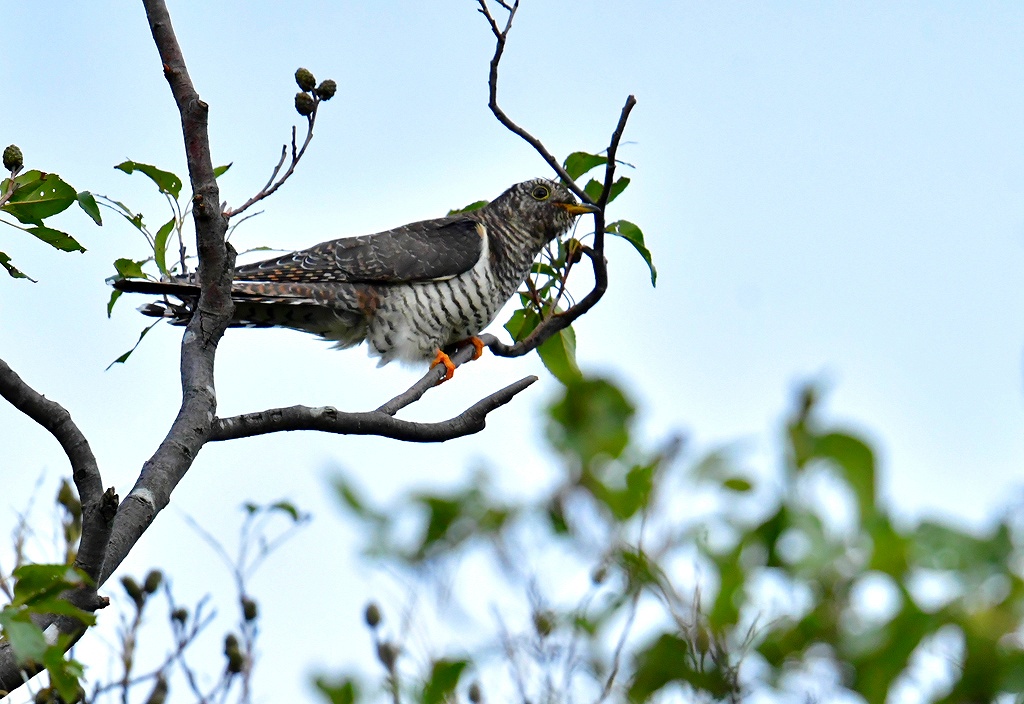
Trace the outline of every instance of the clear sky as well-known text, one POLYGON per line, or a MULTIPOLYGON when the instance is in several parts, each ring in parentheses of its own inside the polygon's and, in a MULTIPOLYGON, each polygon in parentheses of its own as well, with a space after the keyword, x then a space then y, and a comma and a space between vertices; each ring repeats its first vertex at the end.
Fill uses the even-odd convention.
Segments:
MULTIPOLYGON (((635 166, 632 185, 608 215, 640 224, 660 270, 659 286, 652 290, 642 261, 620 242, 609 245, 611 288, 604 302, 577 326, 581 366, 620 379, 644 407, 645 428, 653 437, 682 428, 696 452, 741 439, 754 465, 769 459, 794 386, 810 378, 827 383, 829 415, 867 434, 880 452, 885 499, 910 516, 942 514, 981 526, 991 513, 1020 500, 1024 459, 1022 391, 1024 216, 1024 7, 1018 3, 723 3, 524 0, 504 61, 500 99, 507 111, 558 155, 604 147, 627 94, 638 96, 621 157, 635 166)), ((235 234, 236 246, 305 247, 327 239, 382 230, 498 194, 511 183, 547 173, 540 159, 493 120, 486 108, 486 71, 494 44, 474 2, 249 2, 169 3, 194 82, 209 105, 214 162, 235 164, 222 181, 222 198, 237 206, 263 185, 294 123, 292 71, 301 65, 340 84, 338 96, 321 111, 311 152, 293 179, 235 234)), ((239 503, 289 497, 317 518, 253 583, 268 612, 263 646, 276 671, 299 688, 310 662, 332 666, 369 655, 358 613, 377 583, 351 555, 352 536, 338 519, 324 478, 338 466, 377 497, 456 478, 483 463, 503 471, 511 491, 544 480, 543 454, 518 455, 539 436, 538 411, 557 388, 547 378, 491 417, 485 433, 441 446, 411 446, 373 439, 290 433, 205 448, 162 516, 125 565, 137 574, 158 563, 174 573, 182 599, 226 586, 181 513, 230 540, 239 503), (316 644, 325 629, 353 630, 352 645, 327 652, 316 644), (339 603, 329 605, 311 580, 324 580, 339 603), (201 559, 202 580, 188 578, 201 559)), ((20 144, 29 167, 58 172, 73 185, 125 201, 157 225, 168 217, 149 183, 111 168, 126 157, 184 173, 179 123, 140 4, 97 0, 87 3, 7 3, 0 26, 0 142, 20 144)), ((145 253, 132 231, 109 215, 102 230, 74 211, 60 221, 90 250, 83 255, 57 253, 3 227, 0 247, 40 283, 0 279, 0 355, 37 389, 66 406, 92 441, 107 482, 125 495, 178 408, 178 330, 156 328, 128 366, 102 371, 137 338, 143 322, 125 299, 108 322, 104 307, 114 258, 145 253)), ((220 411, 224 415, 298 403, 364 411, 406 388, 419 374, 393 365, 378 371, 361 350, 338 353, 313 338, 290 332, 233 331, 221 345, 217 371, 220 411)), ((48 483, 38 502, 45 504, 66 463, 50 437, 9 408, 0 406, 0 525, 12 525, 42 471, 48 483)), ((484 357, 407 415, 435 419, 456 414, 486 391, 542 369, 535 358, 512 361, 484 357)))

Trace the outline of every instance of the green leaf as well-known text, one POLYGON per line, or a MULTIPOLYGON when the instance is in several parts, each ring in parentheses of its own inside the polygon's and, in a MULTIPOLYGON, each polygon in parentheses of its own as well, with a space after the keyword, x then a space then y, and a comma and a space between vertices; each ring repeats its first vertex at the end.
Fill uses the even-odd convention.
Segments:
POLYGON ((332 704, 353 704, 359 700, 359 689, 353 677, 344 677, 331 681, 325 677, 321 676, 316 678, 315 683, 316 687, 327 699, 332 704))
POLYGON ((540 320, 538 313, 535 310, 523 308, 514 312, 504 326, 516 342, 523 340, 536 328, 540 320))
POLYGON ((23 663, 29 661, 41 661, 47 649, 47 645, 42 630, 30 620, 29 612, 23 609, 14 608, 9 606, 0 611, 0 625, 6 638, 10 643, 19 662, 23 663))
POLYGON ((19 185, 7 203, 0 209, 14 215, 21 223, 42 226, 43 220, 65 210, 77 200, 77 191, 55 174, 43 174, 38 171, 31 171, 18 177, 16 181, 19 185))
POLYGON ((35 280, 25 274, 11 263, 11 258, 6 254, 0 251, 0 266, 4 267, 12 278, 25 278, 35 283, 35 280))
POLYGON ((26 231, 58 250, 68 252, 78 251, 83 252, 87 251, 75 239, 66 233, 58 230, 43 226, 28 227, 26 231))
POLYGON ((448 701, 455 701, 452 695, 456 688, 462 673, 468 664, 466 660, 449 660, 441 659, 433 663, 431 674, 424 687, 421 699, 422 704, 442 704, 448 701))
POLYGON ((561 330, 543 343, 537 348, 537 352, 545 366, 557 379, 567 386, 573 382, 583 377, 576 360, 576 341, 575 334, 571 326, 561 330))
POLYGON ((15 578, 14 597, 12 604, 16 606, 29 605, 36 601, 54 596, 68 589, 85 585, 88 581, 88 577, 81 571, 71 566, 64 564, 27 564, 19 567, 12 573, 15 578))
POLYGON ((228 163, 228 164, 220 166, 214 168, 213 173, 215 179, 220 177, 230 169, 233 163, 228 163))
POLYGON ((81 209, 87 213, 97 225, 102 225, 102 219, 99 207, 93 195, 87 191, 82 191, 77 194, 76 199, 81 209))
POLYGON ((141 332, 138 340, 132 348, 118 357, 106 367, 105 372, 116 364, 124 363, 139 346, 146 335, 160 320, 159 319, 148 326, 141 332))
POLYGON ((570 177, 575 181, 594 168, 607 164, 607 158, 604 156, 596 155, 584 152, 574 152, 567 157, 563 163, 563 166, 570 177))
POLYGON ((56 688, 62 699, 67 702, 81 701, 82 688, 79 680, 84 676, 84 669, 81 663, 73 659, 66 659, 62 647, 52 646, 47 649, 42 661, 49 675, 51 686, 56 688))
POLYGON ((114 265, 117 275, 107 280, 117 280, 129 278, 147 278, 142 267, 148 260, 133 260, 126 258, 120 258, 114 261, 114 265))
POLYGON ((548 435, 555 447, 561 451, 578 457, 583 466, 588 466, 597 456, 619 457, 629 443, 632 421, 635 414, 635 408, 618 387, 606 380, 582 378, 573 381, 566 387, 564 396, 549 409, 548 435))
POLYGON ((657 272, 652 260, 652 255, 645 245, 643 234, 639 227, 629 221, 619 220, 608 225, 605 230, 606 233, 623 238, 631 244, 643 258, 647 264, 651 274, 651 278, 652 286, 656 286, 657 272))
POLYGON ((174 216, 170 220, 160 227, 154 239, 154 259, 161 274, 165 275, 169 275, 166 264, 166 258, 167 246, 170 233, 173 231, 176 221, 174 216))
MULTIPOLYGON (((607 203, 610 203, 621 194, 630 183, 629 177, 621 177, 613 182, 607 203)), ((603 188, 604 184, 592 179, 588 183, 584 189, 585 193, 595 202, 599 201, 603 188)))
POLYGON ((176 200, 179 198, 182 182, 178 176, 172 173, 160 169, 152 165, 132 161, 128 160, 113 167, 129 174, 138 171, 150 178, 158 187, 160 192, 169 194, 176 200))
POLYGON ((471 212, 479 209, 487 205, 490 202, 486 200, 479 200, 460 208, 453 209, 448 211, 448 216, 471 212))

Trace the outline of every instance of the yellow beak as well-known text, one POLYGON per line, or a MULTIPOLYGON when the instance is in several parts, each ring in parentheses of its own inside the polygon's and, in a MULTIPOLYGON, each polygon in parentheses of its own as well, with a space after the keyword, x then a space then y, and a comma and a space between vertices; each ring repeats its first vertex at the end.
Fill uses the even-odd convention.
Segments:
POLYGON ((581 214, 598 212, 599 209, 595 206, 586 204, 570 203, 561 203, 555 203, 555 205, 564 209, 573 215, 581 215, 581 214))

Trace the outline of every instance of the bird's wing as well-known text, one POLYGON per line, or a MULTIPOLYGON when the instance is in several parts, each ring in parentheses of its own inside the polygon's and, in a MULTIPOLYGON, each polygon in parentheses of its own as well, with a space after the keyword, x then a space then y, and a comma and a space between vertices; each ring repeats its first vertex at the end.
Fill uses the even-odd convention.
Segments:
POLYGON ((484 225, 465 217, 449 217, 413 223, 380 233, 330 241, 276 258, 237 267, 235 274, 235 282, 260 281, 303 283, 397 283, 450 278, 473 268, 483 252, 484 225))

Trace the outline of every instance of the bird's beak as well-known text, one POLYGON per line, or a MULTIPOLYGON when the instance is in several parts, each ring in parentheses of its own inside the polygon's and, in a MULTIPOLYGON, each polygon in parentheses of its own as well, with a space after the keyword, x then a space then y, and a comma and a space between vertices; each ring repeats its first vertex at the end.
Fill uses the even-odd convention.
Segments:
POLYGON ((574 203, 556 203, 554 204, 564 209, 574 216, 589 213, 599 212, 599 208, 593 205, 574 203))

